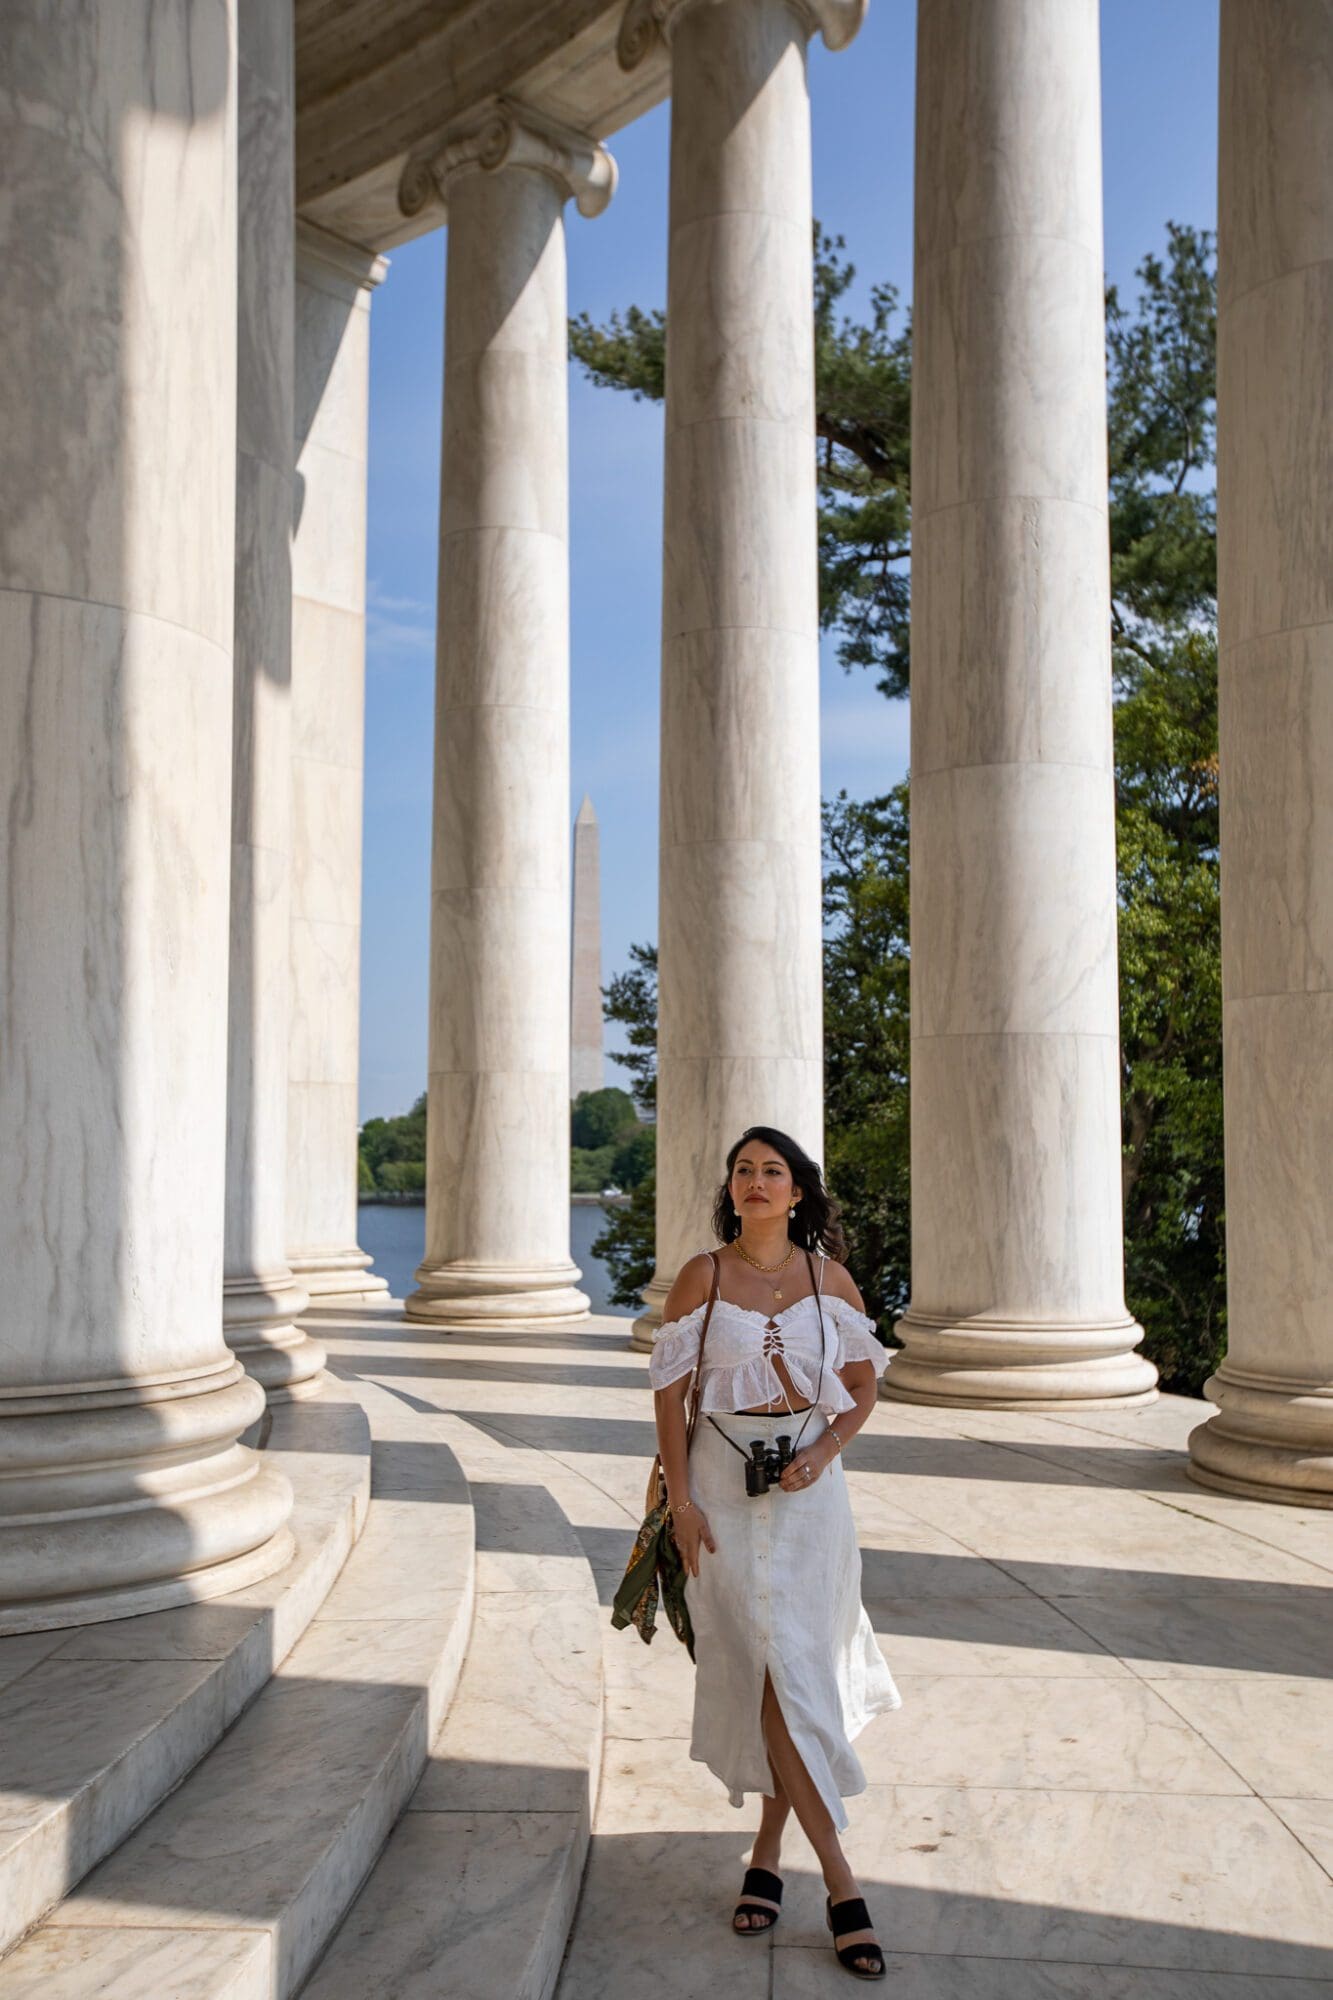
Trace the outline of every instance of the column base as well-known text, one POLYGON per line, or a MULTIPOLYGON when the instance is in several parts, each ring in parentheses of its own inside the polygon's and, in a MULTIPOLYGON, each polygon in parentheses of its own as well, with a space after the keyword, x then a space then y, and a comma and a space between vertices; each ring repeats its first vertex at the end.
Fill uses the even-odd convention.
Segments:
POLYGON ((261 1385, 270 1403, 308 1399, 321 1394, 326 1351, 294 1322, 309 1304, 308 1295, 287 1270, 266 1276, 251 1274, 223 1280, 223 1337, 250 1377, 261 1385))
POLYGON ((673 1280, 656 1274, 642 1293, 643 1306, 640 1314, 634 1320, 629 1344, 632 1350, 644 1352, 651 1351, 663 1320, 663 1308, 673 1280))
POLYGON ((388 1282, 371 1271, 372 1258, 354 1244, 346 1248, 293 1253, 288 1258, 293 1277, 304 1287, 312 1304, 321 1305, 332 1299, 345 1300, 382 1300, 388 1297, 388 1282))
POLYGON ((1037 1324, 979 1316, 960 1323, 909 1309, 893 1330, 905 1347, 892 1358, 881 1390, 887 1399, 952 1407, 993 1407, 1035 1411, 1133 1407, 1157 1399, 1157 1372, 1149 1361, 1133 1352, 1144 1331, 1131 1317, 1079 1325, 1037 1324))
POLYGON ((1188 1473, 1198 1484, 1238 1496, 1305 1507, 1333 1508, 1333 1384, 1325 1382, 1294 1383, 1247 1373, 1224 1362, 1204 1384, 1203 1395, 1217 1405, 1217 1413, 1190 1432, 1188 1473))
POLYGON ((547 1266, 524 1266, 459 1262, 436 1265, 422 1264, 417 1273, 418 1289, 405 1300, 406 1317, 435 1325, 460 1328, 525 1325, 535 1322, 582 1320, 589 1316, 590 1300, 576 1285, 582 1272, 568 1260, 547 1266))
POLYGON ((237 1439, 264 1413, 263 1392, 231 1355, 191 1377, 139 1382, 97 1382, 0 1398, 0 1634, 35 1632, 99 1622, 225 1594, 274 1573, 290 1560, 294 1544, 286 1525, 293 1498, 288 1480, 237 1439))

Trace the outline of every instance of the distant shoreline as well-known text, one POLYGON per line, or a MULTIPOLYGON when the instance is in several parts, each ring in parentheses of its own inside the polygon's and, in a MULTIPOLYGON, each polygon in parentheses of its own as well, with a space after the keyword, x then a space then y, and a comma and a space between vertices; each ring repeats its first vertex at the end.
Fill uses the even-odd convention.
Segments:
MULTIPOLYGON (((358 1206, 423 1207, 426 1200, 425 1191, 385 1191, 376 1190, 358 1192, 358 1206)), ((625 1194, 608 1197, 599 1194, 572 1193, 570 1199, 571 1205, 596 1205, 605 1208, 628 1206, 629 1196, 625 1194)))

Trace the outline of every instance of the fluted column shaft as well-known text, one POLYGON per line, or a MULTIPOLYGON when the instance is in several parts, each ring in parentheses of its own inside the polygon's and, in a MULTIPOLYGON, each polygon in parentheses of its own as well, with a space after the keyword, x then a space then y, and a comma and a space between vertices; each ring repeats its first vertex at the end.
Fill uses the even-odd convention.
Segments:
POLYGON ((291 968, 288 1092, 287 1246, 290 1266, 317 1305, 332 1297, 384 1298, 388 1289, 357 1244, 357 1165, 365 652, 366 494, 368 447, 370 292, 385 274, 384 260, 302 222, 297 231, 295 350, 296 523, 293 543, 291 968))
POLYGON ((294 97, 291 0, 238 0, 238 293, 235 641, 227 1135, 223 1323, 227 1342, 273 1401, 318 1393, 324 1353, 294 1322, 308 1302, 286 1259, 287 1085, 290 980, 292 521, 293 477, 294 97))
POLYGON ((1139 1401, 1154 1393, 1154 1369, 1132 1350, 1142 1334, 1124 1307, 1123 1265, 1097 0, 930 0, 919 9, 913 382, 912 906, 912 1294, 886 1391, 915 1401, 1036 1406, 1139 1401))
POLYGON ((1191 1473, 1203 1483, 1256 1497, 1333 1507, 1333 399, 1329 398, 1333 319, 1333 6, 1324 0, 1223 0, 1221 12, 1218 373, 1218 502, 1222 941, 1229 1351, 1205 1389, 1219 1412, 1190 1436, 1191 1473))
POLYGON ((818 612, 811 256, 812 231, 806 11, 780 0, 704 0, 669 16, 672 76, 661 711, 657 1267, 634 1338, 647 1345, 680 1264, 711 1241, 710 1211, 729 1145, 754 1122, 780 1128, 818 1157, 823 1137, 818 612))
POLYGON ((568 528, 565 201, 575 192, 592 213, 610 193, 610 163, 600 151, 500 110, 450 140, 434 169, 448 204, 447 272, 432 903, 426 1255, 406 1309, 415 1318, 446 1322, 520 1322, 584 1314, 588 1304, 569 1254, 570 961, 568 528))
POLYGON ((86 1623, 226 1591, 268 1574, 288 1559, 290 1487, 239 1441, 264 1402, 221 1336, 235 467, 236 216, 235 19, 228 0, 168 11, 143 0, 94 9, 66 0, 15 0, 0 20, 0 149, 7 188, 0 479, 7 506, 0 541, 0 809, 6 919, 0 934, 0 1260, 5 1279, 0 1359, 0 1632, 86 1623))

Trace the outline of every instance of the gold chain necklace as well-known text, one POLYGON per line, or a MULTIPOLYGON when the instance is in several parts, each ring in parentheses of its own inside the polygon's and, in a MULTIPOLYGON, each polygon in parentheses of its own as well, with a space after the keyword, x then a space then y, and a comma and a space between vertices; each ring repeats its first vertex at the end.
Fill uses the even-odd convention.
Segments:
MULTIPOLYGON (((750 1266, 768 1277, 783 1270, 793 1257, 796 1247, 795 1243, 790 1243, 786 1256, 773 1266, 765 1266, 747 1252, 738 1237, 735 1242, 734 1246, 742 1257, 750 1266)), ((772 1286, 771 1290, 775 1301, 781 1301, 783 1293, 780 1287, 772 1286)))

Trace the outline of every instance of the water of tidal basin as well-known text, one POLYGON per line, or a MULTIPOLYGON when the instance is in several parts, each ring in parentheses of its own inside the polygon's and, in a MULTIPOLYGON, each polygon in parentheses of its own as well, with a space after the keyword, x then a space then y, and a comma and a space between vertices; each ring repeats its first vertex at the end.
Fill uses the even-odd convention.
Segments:
MULTIPOLYGON (((361 1249, 372 1257, 375 1272, 386 1280, 394 1297, 402 1298, 416 1288, 415 1273, 425 1253, 425 1208, 424 1206, 361 1204, 358 1214, 358 1236, 361 1249)), ((609 1303, 612 1277, 600 1260, 591 1257, 591 1243, 604 1226, 604 1212, 598 1204, 571 1204, 571 1256, 582 1272, 581 1287, 590 1297, 592 1311, 633 1317, 631 1309, 609 1303)))

